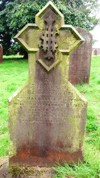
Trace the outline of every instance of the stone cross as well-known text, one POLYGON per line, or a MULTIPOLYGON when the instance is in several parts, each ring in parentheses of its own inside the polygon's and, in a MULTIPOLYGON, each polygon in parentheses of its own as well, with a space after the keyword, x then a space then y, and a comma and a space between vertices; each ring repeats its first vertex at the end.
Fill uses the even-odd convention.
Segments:
POLYGON ((27 24, 15 37, 28 52, 29 68, 29 79, 25 86, 14 94, 9 100, 9 119, 10 145, 10 156, 9 161, 10 167, 15 166, 51 166, 57 163, 63 164, 66 160, 67 163, 75 162, 76 164, 80 159, 82 162, 83 158, 82 149, 85 125, 86 113, 86 107, 87 103, 83 96, 68 82, 69 56, 72 51, 73 51, 82 43, 83 39, 75 29, 70 25, 64 25, 64 17, 50 0, 46 5, 36 16, 35 20, 36 24, 27 24))

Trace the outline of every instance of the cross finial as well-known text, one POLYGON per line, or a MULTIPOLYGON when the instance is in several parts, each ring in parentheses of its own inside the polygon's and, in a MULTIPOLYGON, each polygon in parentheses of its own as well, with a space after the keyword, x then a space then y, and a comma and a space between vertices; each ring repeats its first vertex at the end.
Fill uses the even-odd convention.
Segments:
POLYGON ((17 40, 23 45, 28 52, 28 53, 33 52, 38 52, 37 62, 39 62, 48 72, 61 62, 61 55, 68 55, 73 51, 82 43, 83 39, 75 29, 75 28, 70 25, 65 25, 64 22, 64 17, 62 14, 55 6, 50 0, 46 5, 36 16, 36 24, 27 24, 16 36, 17 40), (46 62, 47 59, 50 62, 46 62), (30 30, 30 34, 29 32, 30 30))

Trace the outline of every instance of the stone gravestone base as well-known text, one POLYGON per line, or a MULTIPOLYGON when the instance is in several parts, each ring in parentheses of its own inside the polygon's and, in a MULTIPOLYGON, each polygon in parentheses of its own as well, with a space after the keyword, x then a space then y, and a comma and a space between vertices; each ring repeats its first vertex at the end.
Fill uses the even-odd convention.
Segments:
POLYGON ((48 168, 44 167, 41 168, 37 166, 38 167, 33 167, 29 168, 25 167, 18 168, 20 167, 15 167, 10 170, 9 167, 9 158, 7 157, 3 157, 5 158, 1 158, 0 161, 0 178, 53 178, 55 174, 55 173, 52 168, 48 168))

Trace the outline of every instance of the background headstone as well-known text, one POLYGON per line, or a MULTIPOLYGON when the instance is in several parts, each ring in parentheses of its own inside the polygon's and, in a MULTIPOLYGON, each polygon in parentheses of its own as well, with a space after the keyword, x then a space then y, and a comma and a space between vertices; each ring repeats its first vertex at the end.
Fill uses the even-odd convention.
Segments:
POLYGON ((46 6, 36 15, 36 24, 28 24, 16 35, 16 39, 23 45, 28 52, 29 66, 29 79, 27 83, 21 90, 16 92, 13 97, 9 98, 9 127, 11 144, 10 149, 10 156, 9 161, 10 167, 15 166, 50 166, 59 163, 63 164, 65 161, 69 163, 73 162, 77 163, 79 160, 83 161, 83 156, 82 149, 85 125, 86 114, 86 110, 87 102, 83 97, 68 81, 69 57, 70 53, 78 46, 83 42, 83 38, 79 34, 72 26, 64 24, 64 18, 60 11, 56 8, 52 2, 48 2, 46 6))
POLYGON ((92 55, 100 55, 100 48, 93 48, 92 51, 92 55))
POLYGON ((90 71, 91 63, 92 47, 92 36, 89 32, 82 28, 78 27, 76 29, 84 39, 85 40, 71 56, 70 59, 69 76, 69 80, 72 84, 85 83, 89 83, 90 71))
POLYGON ((1 44, 0 45, 0 63, 2 63, 3 55, 3 48, 1 44))

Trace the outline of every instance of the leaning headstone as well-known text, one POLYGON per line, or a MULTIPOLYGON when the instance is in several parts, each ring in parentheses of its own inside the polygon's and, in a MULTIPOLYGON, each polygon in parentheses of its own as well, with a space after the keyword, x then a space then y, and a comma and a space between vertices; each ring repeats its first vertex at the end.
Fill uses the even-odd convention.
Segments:
POLYGON ((3 48, 1 44, 0 45, 0 63, 2 63, 3 55, 3 48))
POLYGON ((69 76, 69 80, 72 84, 85 83, 89 83, 90 71, 91 62, 92 48, 92 35, 86 30, 82 28, 78 27, 76 29, 85 40, 71 56, 70 59, 69 76))
POLYGON ((82 151, 86 114, 86 110, 87 102, 79 92, 68 81, 69 57, 70 53, 82 43, 83 39, 79 34, 72 26, 64 24, 64 18, 60 11, 56 8, 52 2, 48 2, 46 6, 37 14, 35 20, 36 24, 28 24, 16 35, 16 39, 24 46, 28 53, 29 67, 29 79, 27 83, 21 90, 16 92, 13 97, 9 98, 9 124, 10 138, 11 142, 9 163, 10 167, 14 167, 18 166, 22 167, 45 166, 50 166, 54 165, 58 163, 62 164, 65 162, 70 163, 75 162, 76 164, 79 160, 83 161, 83 155, 82 151))

